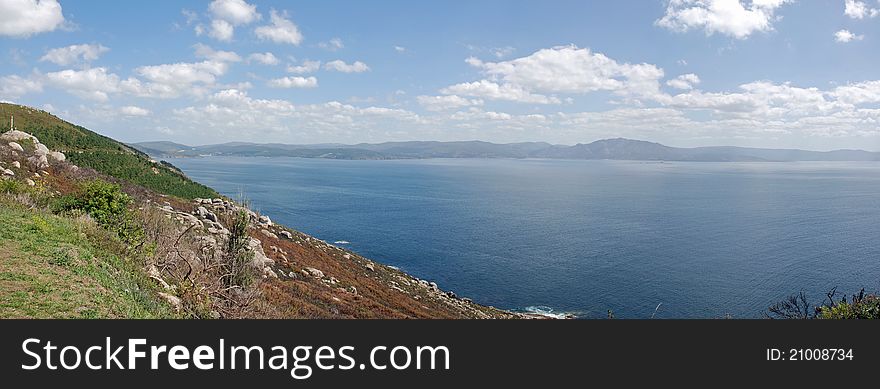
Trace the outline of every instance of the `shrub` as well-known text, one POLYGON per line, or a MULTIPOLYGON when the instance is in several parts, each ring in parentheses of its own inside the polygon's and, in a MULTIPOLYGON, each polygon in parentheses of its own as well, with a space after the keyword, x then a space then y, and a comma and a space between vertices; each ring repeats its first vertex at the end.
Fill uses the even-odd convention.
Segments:
POLYGON ((4 180, 0 180, 0 193, 7 194, 18 194, 23 193, 27 191, 27 187, 20 182, 12 179, 8 179, 4 180))
POLYGON ((223 266, 225 273, 223 277, 224 283, 230 287, 238 286, 244 288, 250 286, 254 281, 254 271, 251 263, 254 257, 254 253, 250 248, 250 238, 248 234, 249 216, 247 212, 243 210, 235 214, 229 224, 230 237, 226 243, 225 256, 223 266))
POLYGON ((70 211, 77 210, 87 213, 99 224, 117 233, 122 240, 130 244, 137 244, 143 238, 143 232, 128 208, 132 201, 131 197, 124 193, 119 185, 112 184, 101 180, 95 180, 83 183, 75 194, 62 197, 56 201, 53 208, 57 211, 70 211))

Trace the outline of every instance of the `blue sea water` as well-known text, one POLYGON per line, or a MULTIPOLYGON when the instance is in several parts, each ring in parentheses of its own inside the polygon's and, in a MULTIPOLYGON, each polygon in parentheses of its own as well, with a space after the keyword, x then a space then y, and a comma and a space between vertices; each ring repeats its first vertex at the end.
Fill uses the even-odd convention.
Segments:
POLYGON ((234 198, 243 193, 257 210, 271 216, 274 220, 425 279, 480 303, 508 309, 550 309, 591 318, 604 318, 608 310, 624 318, 671 318, 759 317, 770 304, 802 290, 818 303, 833 286, 843 293, 880 289, 880 163, 723 163, 470 159, 358 161, 282 158, 207 158, 171 160, 191 177, 234 198))

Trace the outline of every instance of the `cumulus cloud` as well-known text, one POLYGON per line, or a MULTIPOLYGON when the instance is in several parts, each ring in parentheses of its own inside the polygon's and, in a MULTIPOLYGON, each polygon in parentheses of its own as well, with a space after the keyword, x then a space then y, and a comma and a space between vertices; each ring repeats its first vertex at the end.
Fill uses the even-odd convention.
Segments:
POLYGON ((194 46, 196 57, 219 62, 240 62, 242 59, 237 53, 229 51, 224 51, 216 50, 209 46, 199 43, 194 46))
POLYGON ((227 21, 235 25, 239 25, 248 24, 260 19, 261 15, 257 11, 255 5, 252 5, 243 0, 214 0, 209 6, 209 12, 214 18, 227 21))
POLYGON ((17 75, 6 76, 0 77, 0 99, 15 99, 30 93, 41 92, 43 88, 42 83, 38 80, 28 78, 24 78, 17 75))
POLYGON ((407 52, 406 51, 407 49, 405 47, 401 46, 393 46, 394 50, 399 53, 407 52))
POLYGON ((174 128, 192 133, 209 133, 213 136, 234 136, 238 139, 289 139, 295 137, 306 142, 318 142, 330 139, 347 139, 356 135, 362 139, 379 138, 391 128, 412 128, 422 122, 418 114, 405 110, 381 107, 358 107, 334 101, 319 104, 295 105, 285 100, 251 98, 246 92, 234 89, 218 91, 210 96, 204 104, 173 110, 174 128))
POLYGON ((660 80, 664 75, 663 70, 654 65, 621 63, 609 58, 603 54, 572 46, 560 46, 540 50, 528 56, 501 62, 485 62, 473 57, 466 59, 467 63, 481 70, 488 79, 454 85, 443 89, 441 93, 480 97, 493 100, 502 100, 544 104, 557 104, 561 102, 559 98, 545 94, 582 94, 600 91, 605 91, 628 97, 650 97, 660 93, 660 80))
POLYGON ((335 60, 325 64, 324 67, 327 70, 335 71, 345 73, 360 73, 370 71, 370 68, 364 63, 359 61, 349 64, 341 60, 335 60))
POLYGON ((314 61, 306 60, 300 65, 291 65, 286 68, 287 72, 295 74, 306 74, 315 72, 319 70, 321 66, 321 61, 314 61))
POLYGON ((61 5, 55 0, 1 0, 0 5, 0 36, 27 37, 36 34, 53 31, 63 26, 65 22, 61 5))
POLYGON ((101 101, 107 101, 110 94, 118 91, 120 79, 117 75, 108 72, 106 68, 100 67, 83 70, 74 70, 70 69, 57 72, 52 72, 45 74, 46 83, 67 92, 86 99, 101 101))
POLYGON ((253 62, 271 66, 278 65, 280 61, 273 53, 269 52, 263 53, 253 53, 248 56, 248 62, 254 63, 253 62))
POLYGON ((845 0, 844 14, 849 17, 855 19, 863 19, 867 17, 872 18, 880 15, 880 10, 873 8, 869 7, 864 1, 854 0, 845 0))
POLYGON ((695 29, 703 29, 708 36, 718 33, 740 39, 745 39, 757 32, 765 32, 773 30, 773 22, 777 20, 776 11, 785 4, 793 2, 793 0, 670 0, 664 16, 655 22, 659 26, 675 31, 684 32, 695 29))
POLYGON ((188 94, 198 96, 204 95, 217 88, 217 78, 228 71, 229 63, 212 60, 207 60, 202 62, 192 63, 179 63, 143 66, 136 68, 134 72, 147 82, 134 78, 130 78, 120 82, 120 89, 125 92, 136 96, 156 98, 173 98, 188 94))
POLYGON ((317 78, 313 77, 303 77, 296 76, 292 77, 286 77, 270 80, 267 85, 274 88, 313 88, 318 86, 318 82, 317 78))
POLYGON ((859 41, 864 39, 864 35, 857 35, 845 29, 843 29, 834 33, 835 41, 842 43, 848 43, 854 41, 859 41))
POLYGON ((82 63, 86 64, 98 59, 101 55, 110 49, 100 44, 82 44, 80 45, 73 45, 65 47, 50 49, 44 56, 40 58, 40 62, 51 62, 58 65, 65 66, 82 63))
MULTIPOLYGON (((205 34, 219 41, 228 42, 234 38, 235 28, 237 26, 249 24, 260 19, 261 15, 257 11, 255 5, 252 5, 243 0, 213 0, 208 7, 208 12, 212 20, 208 28, 200 24, 195 26, 195 31, 197 35, 205 34)), ((187 23, 191 23, 196 19, 192 16, 187 14, 187 23)))
POLYGON ((300 45, 304 38, 299 29, 291 20, 287 19, 286 14, 280 13, 273 9, 270 14, 270 24, 259 27, 255 29, 256 36, 261 39, 283 44, 290 44, 296 46, 300 45))
POLYGON ((474 82, 457 84, 441 89, 440 93, 451 95, 459 95, 483 98, 491 100, 498 100, 524 103, 545 104, 560 104, 561 102, 558 98, 532 93, 515 84, 506 84, 500 85, 494 82, 486 80, 482 80, 474 82))
POLYGON ((134 106, 125 106, 120 108, 120 113, 126 116, 136 116, 141 117, 150 115, 151 111, 140 107, 134 106))
POLYGON ((678 76, 674 79, 667 81, 667 85, 676 89, 689 90, 694 89, 695 85, 699 84, 701 81, 699 77, 695 74, 686 74, 678 76))
POLYGON ((483 100, 475 99, 469 99, 454 95, 436 96, 429 96, 423 95, 421 96, 417 96, 418 103, 428 111, 443 111, 465 107, 483 105, 483 100))

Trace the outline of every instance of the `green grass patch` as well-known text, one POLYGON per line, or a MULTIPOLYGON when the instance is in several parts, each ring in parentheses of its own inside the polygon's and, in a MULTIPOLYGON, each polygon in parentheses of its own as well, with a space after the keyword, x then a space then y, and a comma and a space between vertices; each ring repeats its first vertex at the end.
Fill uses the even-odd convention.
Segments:
POLYGON ((112 235, 86 219, 71 219, 31 210, 0 204, 0 317, 9 318, 156 318, 175 317, 170 308, 156 297, 154 286, 144 275, 139 265, 117 253, 118 243, 112 235))

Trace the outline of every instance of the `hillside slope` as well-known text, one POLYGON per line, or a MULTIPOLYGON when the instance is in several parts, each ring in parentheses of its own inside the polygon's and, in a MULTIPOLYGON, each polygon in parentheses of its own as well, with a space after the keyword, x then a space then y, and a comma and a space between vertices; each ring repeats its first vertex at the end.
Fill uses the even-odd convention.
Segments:
POLYGON ((190 180, 173 167, 150 161, 145 155, 115 141, 35 109, 3 104, 1 114, 15 114, 16 129, 0 136, 0 317, 77 317, 288 318, 519 318, 524 316, 478 305, 438 288, 436 284, 416 278, 273 222, 269 218, 190 180))
POLYGON ((45 111, 28 107, 4 103, 0 103, 0 116, 7 124, 10 117, 14 117, 16 129, 35 136, 50 149, 64 153, 73 164, 94 169, 101 173, 131 182, 160 193, 186 198, 218 196, 216 192, 206 186, 193 182, 172 166, 151 160, 147 155, 133 148, 79 126, 64 121, 45 111))

